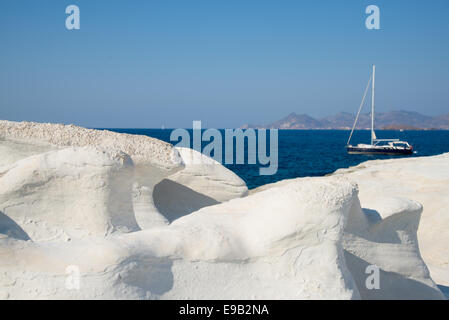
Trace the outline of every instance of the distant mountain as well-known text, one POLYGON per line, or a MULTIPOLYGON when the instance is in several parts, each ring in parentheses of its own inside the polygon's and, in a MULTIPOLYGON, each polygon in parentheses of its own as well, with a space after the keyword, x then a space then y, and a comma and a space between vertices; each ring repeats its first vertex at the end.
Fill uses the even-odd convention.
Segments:
POLYGON ((271 124, 272 127, 282 129, 307 129, 310 127, 317 127, 321 126, 321 125, 320 121, 313 118, 309 116, 304 114, 300 115, 294 114, 296 113, 291 113, 286 117, 282 119, 271 124))
MULTIPOLYGON (((279 129, 351 129, 355 119, 355 115, 347 112, 340 112, 338 114, 317 119, 304 114, 299 115, 295 113, 290 114, 284 118, 267 125, 245 125, 241 128, 256 128, 279 129)), ((406 111, 392 111, 387 113, 377 112, 375 115, 375 129, 444 129, 449 130, 449 114, 433 117, 420 114, 421 113, 406 111)), ((371 116, 369 112, 361 115, 360 113, 356 129, 369 129, 371 126, 371 116)))

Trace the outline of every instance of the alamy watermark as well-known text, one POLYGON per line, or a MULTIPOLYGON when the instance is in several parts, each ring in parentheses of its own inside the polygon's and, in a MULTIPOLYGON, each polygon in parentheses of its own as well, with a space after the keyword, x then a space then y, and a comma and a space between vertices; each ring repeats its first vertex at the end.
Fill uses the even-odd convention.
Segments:
POLYGON ((366 18, 365 23, 365 25, 367 29, 372 30, 372 29, 379 30, 380 28, 380 10, 378 6, 374 5, 370 5, 366 7, 365 13, 370 15, 366 18))
POLYGON ((268 130, 264 129, 248 129, 244 130, 240 129, 225 129, 221 131, 217 129, 210 128, 202 131, 201 121, 193 121, 193 128, 192 132, 193 138, 188 130, 179 128, 172 131, 170 137, 171 142, 176 143, 175 147, 191 148, 196 151, 222 164, 224 155, 224 164, 245 164, 245 157, 247 160, 247 164, 259 164, 266 167, 259 168, 259 175, 275 175, 278 169, 278 129, 272 129, 268 130), (208 142, 204 147, 202 142, 208 142), (269 130, 269 136, 266 135, 269 130), (266 147, 269 143, 269 148, 266 147))
MULTIPOLYGON (((66 7, 65 13, 70 15, 66 17, 65 25, 68 30, 80 30, 80 8, 76 5, 73 4, 66 7)), ((380 30, 380 8, 376 5, 370 5, 365 8, 365 13, 369 15, 365 21, 365 25, 367 29, 372 30, 380 30)))
POLYGON ((78 6, 76 5, 69 5, 68 7, 67 5, 65 12, 70 15, 66 18, 65 25, 68 30, 79 30, 80 28, 80 10, 78 6))
POLYGON ((370 275, 366 278, 365 282, 365 286, 368 290, 372 290, 376 289, 376 290, 380 289, 380 270, 378 266, 374 265, 368 265, 365 270, 365 273, 370 275))

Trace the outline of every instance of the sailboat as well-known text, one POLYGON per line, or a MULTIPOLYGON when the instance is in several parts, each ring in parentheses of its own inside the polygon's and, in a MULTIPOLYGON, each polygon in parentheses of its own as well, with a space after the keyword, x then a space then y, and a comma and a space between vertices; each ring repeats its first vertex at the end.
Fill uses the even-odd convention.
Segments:
POLYGON ((374 119, 375 97, 375 65, 373 65, 371 74, 367 85, 357 114, 346 146, 347 152, 350 154, 377 154, 400 155, 407 155, 413 153, 413 147, 408 142, 397 139, 377 139, 374 129, 374 119), (357 144, 356 146, 350 145, 350 141, 356 126, 360 112, 364 103, 370 82, 372 86, 371 93, 372 93, 371 110, 371 144, 357 144))

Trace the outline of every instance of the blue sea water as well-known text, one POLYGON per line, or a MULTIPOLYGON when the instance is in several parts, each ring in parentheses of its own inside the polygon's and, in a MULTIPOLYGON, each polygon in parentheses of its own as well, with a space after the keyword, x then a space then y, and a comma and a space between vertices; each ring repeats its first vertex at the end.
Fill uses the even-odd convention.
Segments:
MULTIPOLYGON (((356 165, 367 160, 397 158, 401 156, 375 155, 351 155, 347 154, 345 146, 350 132, 343 130, 279 130, 278 148, 278 169, 275 175, 259 175, 260 164, 224 165, 241 177, 247 184, 250 189, 269 183, 291 178, 310 176, 321 176, 331 173, 340 168, 345 168, 356 165)), ((397 138, 408 141, 413 146, 416 153, 410 156, 401 157, 412 157, 429 156, 449 152, 449 131, 397 131, 383 130, 375 132, 378 138, 397 138)), ((145 135, 171 143, 177 143, 169 140, 172 129, 107 129, 115 132, 145 135)), ((370 142, 370 131, 366 130, 355 131, 351 143, 353 144, 370 142)), ((203 146, 209 143, 204 141, 203 146)))

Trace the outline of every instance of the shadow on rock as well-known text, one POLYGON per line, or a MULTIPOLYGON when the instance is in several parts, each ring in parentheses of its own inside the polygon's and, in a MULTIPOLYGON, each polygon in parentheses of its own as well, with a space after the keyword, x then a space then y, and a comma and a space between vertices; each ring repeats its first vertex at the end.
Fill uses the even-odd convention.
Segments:
POLYGON ((187 215, 204 207, 220 203, 214 199, 197 192, 183 185, 168 179, 164 179, 154 187, 153 195, 154 203, 159 212, 166 217, 166 218, 170 223, 183 216, 187 215))
POLYGON ((4 234, 10 237, 20 240, 25 240, 23 241, 31 240, 27 233, 13 220, 0 211, 0 234, 4 234))

